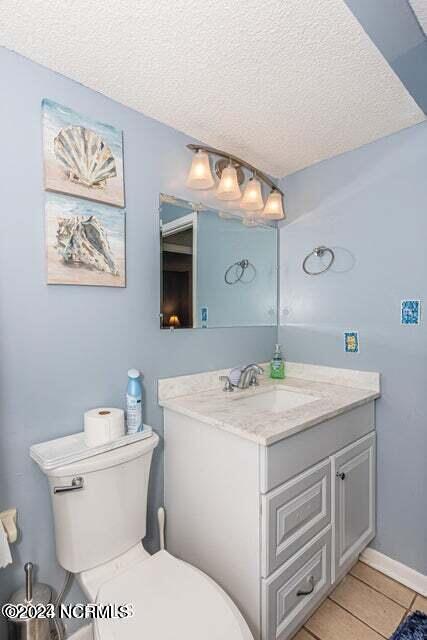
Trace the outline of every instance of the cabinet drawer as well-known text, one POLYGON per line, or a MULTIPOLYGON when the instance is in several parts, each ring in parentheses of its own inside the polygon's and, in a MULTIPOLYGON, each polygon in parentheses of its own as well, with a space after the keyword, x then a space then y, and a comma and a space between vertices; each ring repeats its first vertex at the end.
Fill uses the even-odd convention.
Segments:
POLYGON ((330 461, 326 460, 262 497, 262 576, 266 577, 290 558, 331 522, 331 465, 330 461))
POLYGON ((330 570, 331 566, 331 531, 329 526, 326 531, 320 534, 294 557, 268 578, 262 580, 262 623, 264 640, 288 640, 292 635, 311 613, 328 591, 331 584, 330 570))

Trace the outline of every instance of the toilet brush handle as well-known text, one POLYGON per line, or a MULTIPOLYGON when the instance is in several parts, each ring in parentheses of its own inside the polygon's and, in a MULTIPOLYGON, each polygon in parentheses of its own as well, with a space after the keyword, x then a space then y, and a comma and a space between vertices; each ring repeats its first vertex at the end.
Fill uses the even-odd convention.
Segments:
POLYGON ((25 564, 24 568, 26 576, 26 602, 30 602, 32 601, 32 597, 33 575, 33 563, 29 562, 25 564))
POLYGON ((157 512, 159 529, 160 545, 160 549, 163 550, 165 549, 165 511, 163 507, 160 507, 157 512))

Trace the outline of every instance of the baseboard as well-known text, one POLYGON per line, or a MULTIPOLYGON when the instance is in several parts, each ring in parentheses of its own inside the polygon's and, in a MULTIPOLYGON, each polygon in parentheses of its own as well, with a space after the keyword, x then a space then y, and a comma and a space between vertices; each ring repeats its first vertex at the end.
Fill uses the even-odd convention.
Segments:
POLYGON ((361 553, 360 560, 366 564, 424 596, 427 597, 427 576, 379 552, 369 547, 361 553))

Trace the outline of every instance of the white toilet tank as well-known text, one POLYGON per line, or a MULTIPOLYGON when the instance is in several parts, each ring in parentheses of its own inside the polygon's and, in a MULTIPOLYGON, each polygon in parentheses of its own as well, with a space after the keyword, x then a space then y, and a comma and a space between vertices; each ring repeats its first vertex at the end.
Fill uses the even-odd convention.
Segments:
POLYGON ((87 458, 83 460, 44 471, 48 477, 53 508, 57 556, 59 564, 66 570, 76 573, 90 569, 119 556, 135 545, 145 537, 146 526, 147 494, 150 468, 153 451, 160 439, 154 433, 151 437, 87 458), (79 487, 83 487, 66 491, 69 486, 79 487))

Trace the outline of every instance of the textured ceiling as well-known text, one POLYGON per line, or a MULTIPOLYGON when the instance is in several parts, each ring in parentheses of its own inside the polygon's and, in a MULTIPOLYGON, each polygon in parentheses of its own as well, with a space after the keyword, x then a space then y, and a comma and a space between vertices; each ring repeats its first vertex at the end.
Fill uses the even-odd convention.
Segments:
POLYGON ((245 0, 105 0, 101 3, 88 0, 1 0, 0 5, 0 28, 1 44, 115 99, 209 144, 242 156, 275 176, 285 175, 423 120, 424 115, 342 0, 245 0))
POLYGON ((427 34, 427 0, 409 0, 411 5, 422 28, 425 34, 427 34))

